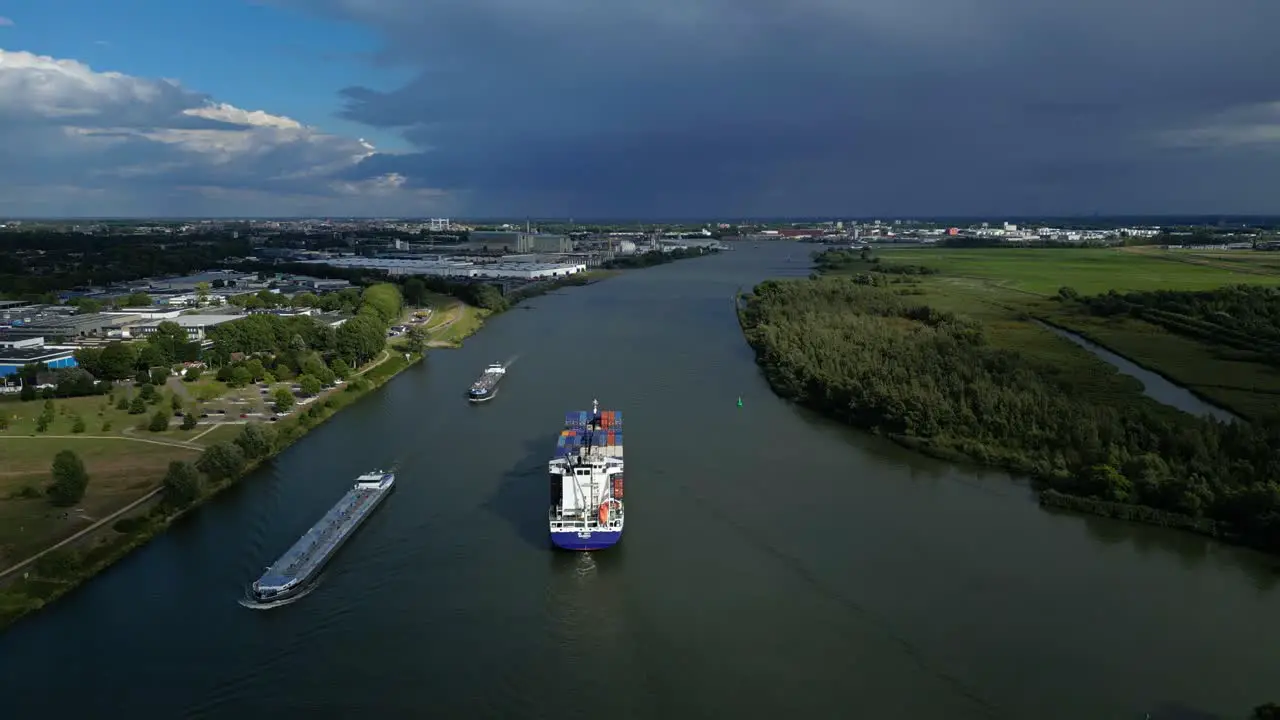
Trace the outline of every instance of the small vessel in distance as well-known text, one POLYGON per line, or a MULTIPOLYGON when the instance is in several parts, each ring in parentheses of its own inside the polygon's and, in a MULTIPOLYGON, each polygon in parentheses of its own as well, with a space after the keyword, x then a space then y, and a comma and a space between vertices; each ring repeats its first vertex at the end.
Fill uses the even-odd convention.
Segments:
POLYGON ((260 604, 277 603, 300 594, 334 554, 381 503, 394 487, 395 472, 375 470, 358 477, 354 486, 314 525, 268 569, 251 587, 251 599, 260 604))
POLYGON ((483 402, 491 399, 496 396, 499 384, 505 376, 506 368, 502 363, 493 363, 486 367, 482 374, 471 386, 468 393, 468 397, 471 402, 483 402))
POLYGON ((568 550, 589 551, 610 547, 621 539, 624 525, 624 476, 622 414, 615 411, 599 411, 598 401, 593 400, 593 410, 566 413, 565 427, 558 440, 555 455, 549 463, 550 489, 549 528, 551 543, 556 547, 568 550))

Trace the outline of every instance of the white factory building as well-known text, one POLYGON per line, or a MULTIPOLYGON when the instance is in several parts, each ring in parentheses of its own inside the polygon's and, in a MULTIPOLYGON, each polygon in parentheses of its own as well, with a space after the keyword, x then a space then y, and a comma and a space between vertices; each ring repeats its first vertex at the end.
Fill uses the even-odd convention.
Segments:
POLYGON ((244 315, 189 314, 159 321, 152 321, 131 326, 132 334, 145 337, 155 332, 161 322, 173 322, 186 331, 189 339, 193 341, 202 341, 207 338, 208 330, 218 325, 228 322, 243 319, 244 315))
POLYGON ((394 275, 425 275, 471 279, 512 279, 535 280, 563 277, 586 271, 586 264, 576 263, 500 262, 492 263, 475 263, 463 261, 349 257, 314 261, 309 262, 337 267, 379 269, 394 275))

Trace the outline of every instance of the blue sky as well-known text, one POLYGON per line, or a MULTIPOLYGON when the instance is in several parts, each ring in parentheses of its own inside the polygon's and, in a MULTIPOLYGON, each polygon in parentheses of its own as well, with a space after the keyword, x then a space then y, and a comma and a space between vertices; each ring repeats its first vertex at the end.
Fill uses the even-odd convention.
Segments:
POLYGON ((1162 0, 1158 14, 1143 0, 503 0, 20 0, 0 7, 0 98, 0 215, 447 215, 671 217, 997 215, 1123 213, 1280 213, 1280 92, 1274 82, 1280 47, 1270 35, 1280 24, 1280 1, 1162 0))
POLYGON ((148 78, 176 78, 188 87, 245 109, 263 109, 343 134, 365 136, 381 148, 407 147, 399 135, 345 120, 336 115, 341 105, 338 90, 351 84, 390 88, 408 79, 412 73, 388 67, 374 68, 366 60, 380 45, 374 30, 263 4, 209 0, 25 0, 0 13, 15 22, 0 35, 0 47, 80 60, 101 71, 115 71, 148 78))

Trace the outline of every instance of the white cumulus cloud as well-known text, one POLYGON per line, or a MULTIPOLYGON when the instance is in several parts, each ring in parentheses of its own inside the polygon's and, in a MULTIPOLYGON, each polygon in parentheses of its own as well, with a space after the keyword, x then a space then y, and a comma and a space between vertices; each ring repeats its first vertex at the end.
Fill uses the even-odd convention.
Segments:
POLYGON ((0 27, 9 27, 14 25, 14 22, 9 18, 0 15, 0 27))
POLYGON ((16 216, 61 215, 264 215, 319 214, 346 215, 426 214, 447 208, 448 194, 418 186, 401 174, 361 172, 362 163, 379 152, 364 140, 327 134, 288 117, 234 107, 183 87, 176 81, 98 71, 78 61, 37 55, 28 52, 0 50, 0 214, 16 216))

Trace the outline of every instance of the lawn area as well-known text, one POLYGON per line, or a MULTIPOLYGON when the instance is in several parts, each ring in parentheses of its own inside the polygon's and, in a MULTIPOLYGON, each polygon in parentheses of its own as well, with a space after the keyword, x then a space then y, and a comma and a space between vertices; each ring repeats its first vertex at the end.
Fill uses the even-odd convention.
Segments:
MULTIPOLYGON (((1086 296, 1110 291, 1205 290, 1228 284, 1280 284, 1280 258, 1262 253, 1200 254, 1154 248, 1094 249, 983 248, 979 249, 914 248, 872 251, 884 263, 925 265, 940 270, 937 275, 921 276, 914 290, 926 304, 984 320, 994 345, 1019 350, 1062 372, 1091 378, 1089 385, 1098 393, 1112 397, 1139 389, 1137 381, 1096 366, 1101 362, 1082 349, 1029 321, 1036 316, 1076 331, 1224 407, 1248 418, 1274 411, 1280 398, 1280 370, 1245 357, 1244 353, 1205 343, 1127 316, 1103 318, 1087 314, 1080 306, 1053 300, 1059 287, 1070 286, 1086 296)), ((866 271, 855 266, 847 272, 866 271)))
POLYGON ((431 341, 453 346, 459 345, 463 339, 473 334, 481 328, 489 312, 483 309, 464 304, 460 304, 454 311, 447 326, 438 326, 429 329, 429 336, 431 341))
POLYGON ((53 399, 54 417, 44 432, 37 432, 38 417, 45 411, 46 399, 24 402, 12 397, 0 400, 0 414, 8 423, 0 433, 0 570, 58 540, 123 507, 158 486, 171 460, 195 460, 204 448, 216 442, 233 439, 243 428, 242 421, 221 426, 202 419, 193 430, 180 430, 181 418, 173 416, 173 396, 178 396, 184 409, 207 413, 213 418, 239 419, 239 413, 263 410, 266 404, 257 385, 229 391, 224 384, 206 378, 190 384, 174 378, 157 390, 157 401, 146 404, 143 414, 131 414, 117 403, 129 404, 140 390, 128 383, 117 384, 111 395, 53 399), (51 507, 42 492, 49 483, 52 459, 64 449, 74 450, 85 463, 90 479, 89 491, 80 506, 67 510, 51 507), (154 432, 147 427, 158 409, 169 416, 169 430, 154 432), (24 497, 35 491, 37 498, 24 497), (84 425, 76 433, 78 420, 84 425))
POLYGON ((1267 268, 1265 264, 1234 269, 1230 263, 1200 264, 1184 261, 1195 256, 1185 253, 1144 248, 1140 253, 1127 249, 1011 248, 927 248, 877 249, 872 253, 884 262, 916 264, 938 269, 946 278, 989 284, 1041 295, 1053 295, 1060 287, 1069 286, 1086 295, 1103 293, 1109 290, 1134 291, 1169 289, 1198 290, 1239 283, 1280 284, 1280 267, 1273 273, 1259 273, 1255 268, 1267 268))
POLYGON ((118 510, 157 487, 171 460, 195 460, 199 451, 170 445, 139 442, 122 437, 61 439, 0 436, 0 456, 3 460, 0 476, 0 570, 118 510), (71 508, 55 508, 44 498, 43 491, 50 481, 50 468, 53 456, 62 449, 74 449, 83 461, 90 478, 87 492, 81 503, 71 508), (24 497, 24 490, 37 492, 35 497, 24 497))

